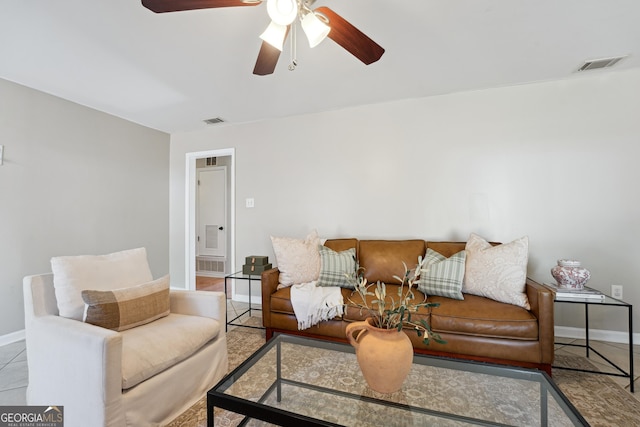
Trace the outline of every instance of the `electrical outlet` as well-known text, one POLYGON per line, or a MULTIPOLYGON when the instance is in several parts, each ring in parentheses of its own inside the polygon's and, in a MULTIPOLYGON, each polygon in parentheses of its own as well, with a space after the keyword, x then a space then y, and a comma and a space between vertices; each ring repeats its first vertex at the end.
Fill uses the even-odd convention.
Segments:
POLYGON ((611 285, 611 296, 614 298, 618 299, 622 299, 623 297, 623 286, 621 285, 611 285))
POLYGON ((255 205, 254 198, 247 198, 245 201, 246 208, 253 208, 255 205))

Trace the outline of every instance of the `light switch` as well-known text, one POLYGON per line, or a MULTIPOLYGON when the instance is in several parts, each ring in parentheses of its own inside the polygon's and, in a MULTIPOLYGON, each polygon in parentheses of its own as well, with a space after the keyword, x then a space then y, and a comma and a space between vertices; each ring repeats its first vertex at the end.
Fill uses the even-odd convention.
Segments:
POLYGON ((253 208, 254 206, 254 198, 247 198, 246 201, 246 208, 253 208))

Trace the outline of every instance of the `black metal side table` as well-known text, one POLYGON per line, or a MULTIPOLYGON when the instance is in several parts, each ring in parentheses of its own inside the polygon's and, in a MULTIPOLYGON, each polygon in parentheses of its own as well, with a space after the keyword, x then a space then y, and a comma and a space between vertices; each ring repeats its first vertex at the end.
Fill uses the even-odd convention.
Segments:
POLYGON ((589 358, 590 351, 595 353, 619 372, 617 373, 605 372, 558 366, 553 366, 553 368, 578 371, 599 374, 629 378, 630 382, 630 391, 634 393, 634 368, 633 343, 632 305, 604 294, 604 299, 580 298, 563 298, 555 296, 554 302, 558 303, 579 304, 584 305, 585 321, 585 344, 566 343, 556 343, 558 344, 585 348, 587 358, 589 358), (629 372, 627 372, 595 349, 590 345, 589 330, 589 307, 592 306, 605 306, 627 308, 628 312, 628 334, 629 356, 629 372))
POLYGON ((261 282, 261 275, 249 275, 245 274, 241 271, 239 271, 225 276, 225 280, 224 287, 226 300, 228 297, 228 288, 227 286, 228 280, 248 280, 249 298, 249 304, 247 309, 236 315, 233 319, 229 320, 229 314, 227 309, 226 312, 226 318, 225 331, 227 331, 229 325, 234 326, 257 329, 265 329, 264 327, 260 326, 245 325, 240 323, 233 323, 238 319, 248 313, 250 317, 253 311, 262 311, 262 308, 253 308, 251 294, 252 282, 261 282))

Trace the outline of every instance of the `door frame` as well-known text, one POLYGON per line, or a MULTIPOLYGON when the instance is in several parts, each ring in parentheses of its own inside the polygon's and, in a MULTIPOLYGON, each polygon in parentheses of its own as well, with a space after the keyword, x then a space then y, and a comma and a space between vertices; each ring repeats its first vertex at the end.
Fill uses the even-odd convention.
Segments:
POLYGON ((197 183, 196 172, 196 160, 201 158, 214 157, 230 157, 229 168, 229 173, 230 179, 229 186, 228 199, 230 214, 228 219, 229 245, 227 254, 229 270, 231 272, 235 272, 235 148, 228 148, 212 150, 186 153, 186 160, 185 219, 185 277, 186 289, 195 290, 197 286, 195 282, 197 242, 195 237, 196 233, 196 215, 197 211, 196 200, 197 183))

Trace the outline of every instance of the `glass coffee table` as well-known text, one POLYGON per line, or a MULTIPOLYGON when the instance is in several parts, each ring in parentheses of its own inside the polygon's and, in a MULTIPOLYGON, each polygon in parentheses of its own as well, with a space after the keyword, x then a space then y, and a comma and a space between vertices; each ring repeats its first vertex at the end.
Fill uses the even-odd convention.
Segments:
POLYGON ((359 369, 353 348, 348 345, 290 335, 280 334, 273 338, 207 393, 207 426, 214 426, 214 407, 221 408, 239 414, 240 425, 323 426, 472 426, 585 426, 589 425, 548 376, 542 371, 416 355, 410 373, 401 390, 392 394, 380 394, 369 389, 359 369))

